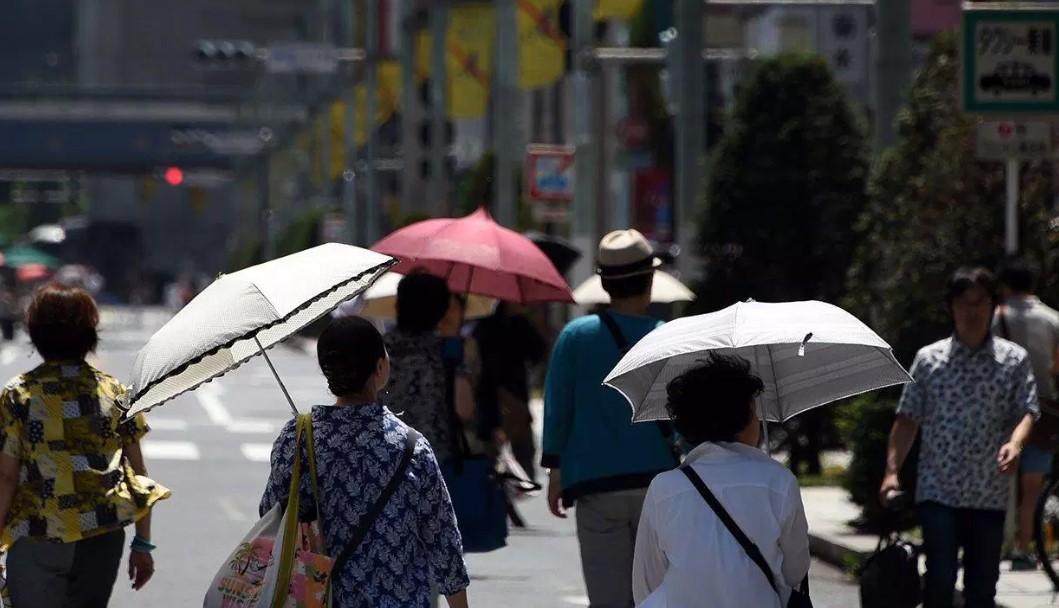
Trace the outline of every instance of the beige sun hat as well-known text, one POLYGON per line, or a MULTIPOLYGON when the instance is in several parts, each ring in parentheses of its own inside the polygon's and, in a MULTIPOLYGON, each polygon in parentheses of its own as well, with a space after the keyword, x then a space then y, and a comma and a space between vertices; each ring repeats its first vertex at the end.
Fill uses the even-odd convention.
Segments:
POLYGON ((619 279, 651 273, 662 264, 661 260, 655 257, 651 246, 645 237, 638 231, 634 229, 611 231, 600 240, 597 262, 598 266, 597 272, 603 279, 619 279))

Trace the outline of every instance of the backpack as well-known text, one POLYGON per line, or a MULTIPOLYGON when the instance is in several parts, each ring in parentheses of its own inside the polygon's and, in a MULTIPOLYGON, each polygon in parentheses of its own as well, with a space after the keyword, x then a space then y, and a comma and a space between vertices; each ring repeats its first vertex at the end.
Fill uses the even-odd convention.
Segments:
POLYGON ((919 560, 919 548, 895 535, 881 537, 875 552, 862 564, 858 571, 861 602, 862 608, 914 608, 922 602, 922 587, 918 564, 919 560))

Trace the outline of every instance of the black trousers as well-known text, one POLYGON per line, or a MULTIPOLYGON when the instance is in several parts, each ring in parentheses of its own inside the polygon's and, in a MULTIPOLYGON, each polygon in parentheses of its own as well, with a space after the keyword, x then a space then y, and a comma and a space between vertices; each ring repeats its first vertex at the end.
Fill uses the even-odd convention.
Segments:
POLYGON ((106 608, 117 576, 125 544, 125 530, 120 530, 72 543, 52 543, 26 538, 16 541, 10 550, 7 561, 8 586, 11 594, 12 605, 37 608, 106 608))

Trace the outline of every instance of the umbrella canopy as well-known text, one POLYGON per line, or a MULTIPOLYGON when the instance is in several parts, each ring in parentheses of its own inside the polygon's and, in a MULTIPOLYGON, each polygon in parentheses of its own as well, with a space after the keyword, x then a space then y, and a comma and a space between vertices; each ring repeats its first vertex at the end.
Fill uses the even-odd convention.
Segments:
POLYGON ((581 250, 566 239, 534 231, 522 233, 542 250, 560 273, 564 276, 570 269, 582 256, 581 250))
MULTIPOLYGON (((660 270, 655 270, 651 293, 651 303, 670 303, 695 300, 696 296, 690 289, 673 276, 660 270)), ((593 275, 574 290, 573 294, 577 304, 584 305, 610 304, 610 296, 603 288, 599 275, 593 275)))
POLYGON ((16 277, 19 281, 26 282, 32 282, 48 278, 51 273, 47 266, 40 264, 26 264, 17 268, 16 273, 16 277))
POLYGON ((12 268, 17 268, 34 264, 44 266, 48 268, 57 268, 60 264, 59 260, 55 257, 35 247, 28 245, 16 245, 7 249, 4 253, 5 265, 12 268))
POLYGON ((403 259, 393 271, 404 274, 418 268, 445 278, 452 292, 483 295, 501 300, 522 303, 552 301, 573 302, 570 288, 545 254, 527 238, 496 223, 483 208, 465 217, 425 220, 395 231, 374 245, 372 250, 403 259))
POLYGON ((677 319, 658 328, 639 341, 623 358, 603 382, 620 391, 632 405, 634 422, 669 418, 666 409, 666 387, 670 381, 698 363, 709 351, 739 356, 749 361, 754 371, 764 382, 765 390, 758 400, 761 415, 765 420, 782 422, 808 409, 846 397, 892 385, 910 382, 911 378, 895 359, 888 344, 854 316, 833 305, 815 301, 779 303, 760 303, 751 301, 737 304, 713 313, 677 319))
MULTIPOLYGON (((382 276, 358 298, 360 307, 356 314, 376 319, 387 320, 396 320, 396 299, 398 286, 403 276, 393 272, 387 272, 382 276)), ((487 317, 493 313, 497 304, 496 299, 471 294, 467 299, 467 304, 464 319, 477 319, 487 317)))
POLYGON ((138 354, 134 366, 127 417, 148 410, 229 371, 251 357, 263 352, 330 311, 343 301, 360 294, 397 261, 390 257, 352 246, 329 243, 220 277, 156 332, 138 354))

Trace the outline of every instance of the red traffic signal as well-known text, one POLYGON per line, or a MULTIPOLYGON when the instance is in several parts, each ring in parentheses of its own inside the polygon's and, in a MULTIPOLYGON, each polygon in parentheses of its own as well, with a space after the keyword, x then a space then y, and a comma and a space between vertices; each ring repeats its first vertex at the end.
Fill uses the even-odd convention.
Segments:
POLYGON ((171 186, 178 186, 182 184, 184 180, 184 173, 179 167, 168 167, 164 172, 163 177, 165 182, 171 186))

